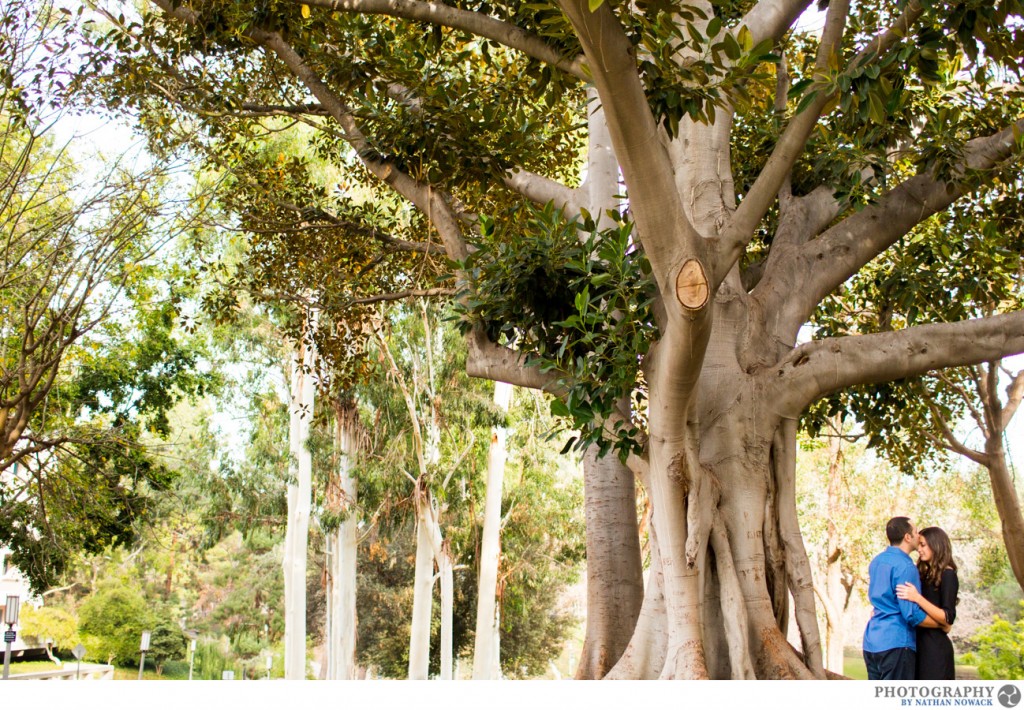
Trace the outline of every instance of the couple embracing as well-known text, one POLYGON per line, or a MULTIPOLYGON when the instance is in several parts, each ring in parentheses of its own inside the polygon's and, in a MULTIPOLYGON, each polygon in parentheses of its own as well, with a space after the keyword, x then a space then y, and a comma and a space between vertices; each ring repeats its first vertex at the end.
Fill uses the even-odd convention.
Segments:
POLYGON ((907 517, 895 517, 886 524, 886 533, 890 546, 871 561, 869 568, 869 598, 874 609, 864 633, 863 652, 869 680, 954 680, 953 647, 947 635, 956 615, 958 581, 949 538, 941 528, 931 527, 919 531, 907 517), (914 550, 919 554, 916 566, 910 555, 914 550))

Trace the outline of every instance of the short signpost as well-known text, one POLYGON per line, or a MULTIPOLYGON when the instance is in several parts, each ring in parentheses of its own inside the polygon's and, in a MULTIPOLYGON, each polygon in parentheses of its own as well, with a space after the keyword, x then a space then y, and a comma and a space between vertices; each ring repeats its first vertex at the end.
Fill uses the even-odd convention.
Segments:
POLYGON ((81 661, 85 654, 86 650, 84 646, 80 643, 75 646, 72 652, 75 657, 77 661, 76 676, 76 680, 80 680, 80 673, 81 661))

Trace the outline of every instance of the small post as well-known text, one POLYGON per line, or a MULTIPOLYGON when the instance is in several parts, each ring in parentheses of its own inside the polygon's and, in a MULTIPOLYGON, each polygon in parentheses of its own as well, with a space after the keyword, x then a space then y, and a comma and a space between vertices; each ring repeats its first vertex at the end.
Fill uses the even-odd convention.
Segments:
POLYGON ((79 643, 73 650, 73 654, 77 661, 76 676, 76 680, 80 680, 80 671, 81 661, 85 654, 86 650, 83 644, 79 643))
POLYGON ((265 660, 266 666, 266 679, 269 680, 271 679, 271 671, 273 662, 273 658, 272 654, 268 653, 265 660))
POLYGON ((11 644, 16 640, 16 632, 12 629, 17 622, 19 614, 20 600, 17 595, 7 595, 6 602, 4 620, 8 627, 7 631, 4 634, 5 650, 4 654, 3 675, 4 680, 9 679, 10 669, 11 644))
POLYGON ((138 676, 138 680, 143 680, 143 673, 145 653, 149 648, 151 635, 150 631, 146 630, 142 632, 140 647, 140 663, 138 676))
POLYGON ((189 671, 189 680, 193 679, 194 658, 197 644, 196 638, 192 638, 190 642, 190 648, 189 671))

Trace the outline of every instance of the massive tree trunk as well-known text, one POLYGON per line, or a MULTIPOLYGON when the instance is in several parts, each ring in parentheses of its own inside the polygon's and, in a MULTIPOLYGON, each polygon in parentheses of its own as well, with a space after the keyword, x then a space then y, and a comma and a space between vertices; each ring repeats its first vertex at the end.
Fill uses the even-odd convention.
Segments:
MULTIPOLYGON (((506 428, 497 426, 492 428, 490 445, 488 451, 485 502, 480 548, 478 593, 473 670, 473 680, 498 679, 501 669, 496 664, 498 646, 500 641, 496 610, 498 574, 500 557, 500 536, 502 489, 506 455, 506 428)), ((512 393, 512 386, 502 382, 494 382, 494 403, 501 411, 508 412, 512 393)))
POLYGON ((308 444, 310 427, 313 411, 315 387, 312 374, 315 362, 315 352, 307 342, 298 345, 291 367, 289 449, 290 453, 289 480, 287 491, 288 516, 283 559, 285 610, 285 679, 304 679, 306 671, 306 580, 308 533, 312 493, 312 462, 308 444))
POLYGON ((590 447, 583 456, 587 557, 587 605, 586 636, 576 674, 577 679, 601 679, 615 665, 630 641, 643 601, 643 587, 634 480, 634 474, 613 456, 598 458, 596 451, 590 447))
POLYGON ((336 528, 327 532, 327 622, 326 627, 327 679, 351 680, 355 678, 357 625, 356 602, 358 513, 357 508, 357 485, 353 475, 353 460, 358 444, 358 423, 357 414, 352 404, 334 400, 335 424, 334 444, 336 455, 333 474, 328 489, 328 507, 331 512, 344 518, 336 528))

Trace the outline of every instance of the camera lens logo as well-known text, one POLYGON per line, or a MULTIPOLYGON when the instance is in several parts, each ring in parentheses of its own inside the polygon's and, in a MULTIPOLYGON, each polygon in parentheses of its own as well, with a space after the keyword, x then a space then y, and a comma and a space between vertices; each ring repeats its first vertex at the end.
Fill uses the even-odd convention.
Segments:
POLYGON ((1007 684, 1000 688, 997 695, 998 700, 1003 707, 1010 708, 1016 707, 1021 702, 1021 692, 1019 688, 1014 685, 1007 684))

